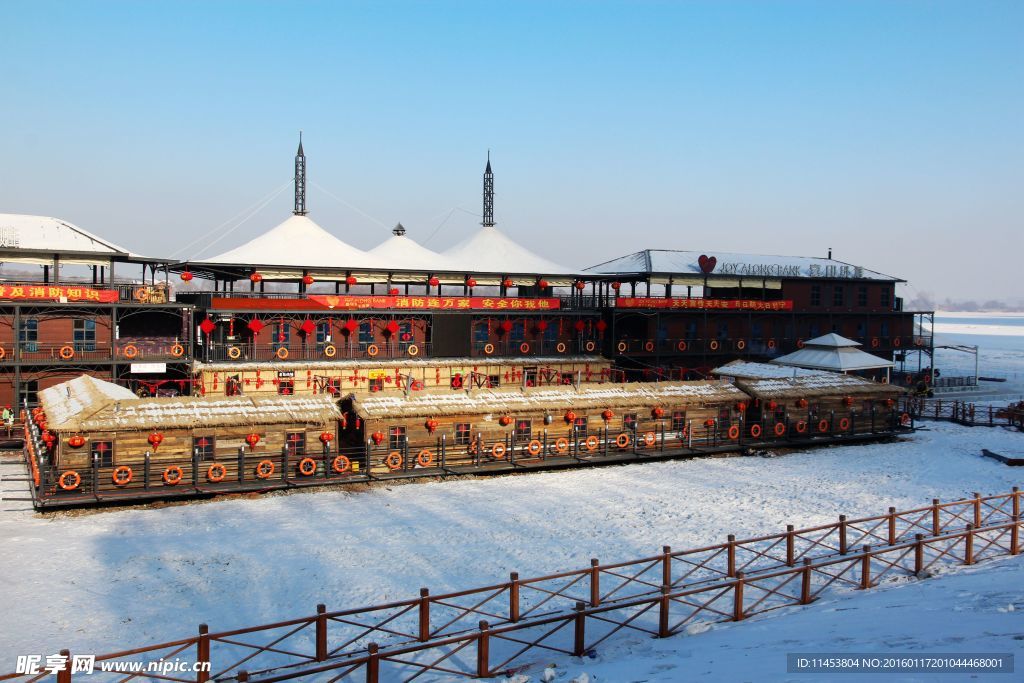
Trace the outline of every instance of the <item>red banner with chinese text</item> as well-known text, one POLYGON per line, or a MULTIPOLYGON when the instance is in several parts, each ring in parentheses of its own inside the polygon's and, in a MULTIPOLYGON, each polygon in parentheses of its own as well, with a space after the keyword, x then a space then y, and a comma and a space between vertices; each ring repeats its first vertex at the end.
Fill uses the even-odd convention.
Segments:
POLYGON ((561 301, 557 298, 459 297, 429 296, 396 296, 338 295, 308 295, 309 299, 321 305, 331 309, 458 310, 532 311, 558 310, 561 301))
POLYGON ((117 290, 102 290, 76 285, 63 286, 51 285, 0 285, 0 299, 13 300, 47 301, 45 300, 59 301, 63 300, 81 302, 88 302, 111 303, 118 301, 119 297, 117 290))
POLYGON ((616 308, 657 308, 699 310, 745 310, 768 311, 789 311, 793 309, 793 300, 760 301, 762 300, 683 298, 647 297, 621 297, 616 300, 616 308))

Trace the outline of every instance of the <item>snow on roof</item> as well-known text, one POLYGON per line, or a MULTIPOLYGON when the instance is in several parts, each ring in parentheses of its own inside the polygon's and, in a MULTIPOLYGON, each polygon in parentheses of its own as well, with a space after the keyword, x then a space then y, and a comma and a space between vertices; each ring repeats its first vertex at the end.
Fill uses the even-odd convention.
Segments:
POLYGON ((460 264, 454 262, 447 256, 433 251, 421 245, 404 234, 395 234, 384 242, 375 247, 368 252, 389 269, 414 270, 429 272, 461 270, 460 264))
POLYGON ((846 347, 853 347, 862 346, 859 342, 843 337, 835 333, 829 333, 804 342, 805 347, 839 348, 846 347))
POLYGON ((55 431, 129 431, 246 425, 308 423, 325 424, 340 418, 340 412, 330 396, 214 397, 187 396, 166 398, 140 398, 126 388, 87 376, 83 376, 45 389, 38 394, 46 415, 48 428, 55 431))
POLYGON ((58 252, 89 252, 103 254, 129 256, 130 251, 98 237, 71 223, 52 217, 16 214, 0 214, 0 249, 19 249, 58 252))
POLYGON ((789 354, 773 359, 771 363, 779 365, 843 372, 894 367, 892 362, 878 357, 851 346, 830 347, 826 346, 812 346, 805 343, 805 347, 789 354))
POLYGON ((472 367, 517 366, 525 365, 543 367, 548 365, 587 364, 600 367, 610 365, 611 361, 601 356, 565 356, 489 357, 464 357, 373 360, 369 359, 350 359, 326 361, 290 361, 218 362, 206 363, 193 361, 193 372, 212 371, 223 372, 260 371, 274 372, 283 371, 321 371, 325 373, 336 372, 352 369, 391 369, 404 370, 427 369, 451 367, 460 368, 472 367))
POLYGON ((355 409, 365 418, 406 417, 422 417, 450 414, 486 414, 574 408, 604 408, 620 406, 657 406, 668 401, 704 404, 728 402, 748 397, 733 384, 723 382, 701 381, 697 382, 634 383, 620 384, 584 385, 578 390, 572 387, 537 387, 524 389, 484 389, 460 392, 414 393, 408 396, 375 394, 356 397, 355 409))
POLYGON ((762 363, 740 360, 735 360, 712 370, 712 373, 719 376, 750 379, 771 378, 786 378, 800 376, 813 376, 827 374, 823 371, 791 367, 782 367, 768 363, 762 363))
POLYGON ((581 271, 560 265, 526 249, 492 226, 484 226, 472 236, 443 252, 449 259, 459 265, 459 270, 505 274, 572 275, 581 271))
POLYGON ((818 374, 784 378, 736 378, 736 385, 755 398, 770 399, 810 398, 816 396, 877 395, 888 396, 902 394, 903 390, 892 385, 874 382, 857 376, 834 373, 818 373, 818 374))
POLYGON ((740 277, 763 278, 794 277, 857 278, 896 281, 901 281, 894 277, 832 259, 811 257, 648 249, 623 256, 585 269, 588 273, 605 274, 644 274, 659 273, 704 275, 699 264, 700 257, 704 255, 716 258, 716 265, 710 275, 740 277))
POLYGON ((354 268, 375 268, 381 265, 377 258, 340 240, 307 216, 294 215, 266 232, 235 248, 216 256, 194 260, 198 263, 228 264, 241 266, 266 265, 295 267, 354 268))

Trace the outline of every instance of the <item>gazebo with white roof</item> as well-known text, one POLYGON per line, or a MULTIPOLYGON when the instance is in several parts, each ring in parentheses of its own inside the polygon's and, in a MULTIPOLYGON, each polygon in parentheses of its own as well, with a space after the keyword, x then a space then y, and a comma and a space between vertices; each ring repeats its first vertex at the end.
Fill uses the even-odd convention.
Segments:
POLYGON ((860 350, 859 343, 834 333, 830 333, 804 342, 803 347, 792 353, 773 359, 771 363, 778 365, 844 373, 885 368, 887 380, 894 363, 860 350))

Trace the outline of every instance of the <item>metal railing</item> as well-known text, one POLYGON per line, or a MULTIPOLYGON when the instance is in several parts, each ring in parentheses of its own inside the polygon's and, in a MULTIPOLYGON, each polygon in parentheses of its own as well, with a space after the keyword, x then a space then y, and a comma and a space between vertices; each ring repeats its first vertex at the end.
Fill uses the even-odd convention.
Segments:
POLYGON ((191 357, 191 346, 187 340, 182 341, 171 337, 165 338, 143 337, 136 338, 126 337, 112 343, 105 341, 74 341, 62 343, 45 343, 30 341, 17 342, 9 350, 5 349, 0 362, 31 361, 43 361, 55 363, 73 363, 78 361, 104 362, 102 361, 137 362, 149 360, 172 361, 188 361, 191 357))

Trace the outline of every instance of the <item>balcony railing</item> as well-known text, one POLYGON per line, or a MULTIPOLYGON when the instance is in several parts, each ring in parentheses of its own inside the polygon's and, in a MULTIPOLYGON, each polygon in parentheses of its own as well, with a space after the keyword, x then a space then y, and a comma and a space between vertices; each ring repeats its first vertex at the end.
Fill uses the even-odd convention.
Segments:
MULTIPOLYGON (((726 337, 704 338, 669 338, 661 339, 620 337, 613 345, 614 352, 619 355, 714 354, 735 354, 772 355, 780 353, 783 346, 790 350, 795 346, 799 348, 808 338, 783 337, 726 337)), ((851 338, 861 344, 862 350, 869 352, 910 350, 926 348, 930 348, 932 341, 931 336, 907 335, 903 336, 851 338)))
POLYGON ((284 344, 255 344, 251 342, 231 343, 216 343, 209 347, 208 362, 285 361, 324 361, 354 359, 389 359, 402 358, 406 359, 431 355, 432 347, 431 343, 407 342, 377 342, 371 343, 339 341, 335 343, 321 343, 302 346, 291 346, 284 344))
POLYGON ((103 362, 185 361, 191 359, 191 349, 189 343, 173 338, 123 338, 113 343, 97 341, 77 341, 62 343, 20 342, 5 350, 1 362, 21 361, 26 362, 71 363, 78 361, 103 362))

